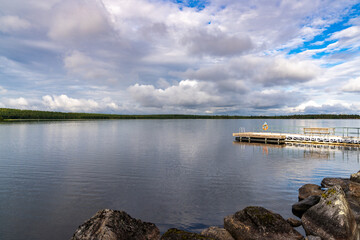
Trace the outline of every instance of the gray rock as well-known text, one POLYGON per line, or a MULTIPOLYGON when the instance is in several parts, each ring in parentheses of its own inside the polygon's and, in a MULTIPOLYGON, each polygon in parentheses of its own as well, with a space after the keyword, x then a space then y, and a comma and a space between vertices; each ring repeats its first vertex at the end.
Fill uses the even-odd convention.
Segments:
POLYGON ((158 228, 152 223, 142 222, 141 220, 135 219, 123 211, 119 211, 107 209, 99 211, 92 217, 79 227, 75 232, 71 240, 126 240, 130 239, 135 240, 158 240, 160 237, 160 232, 158 228))
POLYGON ((303 226, 307 234, 321 237, 322 239, 345 240, 357 240, 359 235, 357 228, 357 224, 348 204, 345 198, 345 194, 340 186, 337 185, 330 188, 321 196, 320 202, 306 211, 301 218, 303 226))
POLYGON ((301 218, 304 213, 311 207, 315 205, 319 202, 321 197, 316 195, 313 195, 299 202, 292 205, 292 211, 294 215, 300 218, 301 218))
POLYGON ((299 201, 303 200, 311 196, 315 195, 320 196, 323 192, 324 191, 320 188, 322 187, 315 184, 306 184, 299 188, 299 196, 298 194, 299 201))
POLYGON ((355 182, 360 183, 360 171, 356 173, 355 173, 350 176, 350 181, 351 181, 355 182))
POLYGON ((297 240, 304 239, 302 235, 291 227, 289 223, 283 218, 278 214, 272 212, 264 208, 260 207, 247 207, 240 211, 237 212, 233 215, 227 216, 224 220, 224 228, 237 240, 268 240, 272 239, 283 240, 297 240))
POLYGON ((360 204, 358 200, 351 197, 346 197, 347 200, 349 204, 351 210, 354 216, 356 221, 358 224, 359 226, 360 222, 360 204))
POLYGON ((351 182, 351 180, 348 185, 348 188, 346 192, 348 197, 349 196, 350 196, 355 199, 358 199, 359 203, 360 201, 360 183, 355 182, 351 182))
POLYGON ((200 234, 194 233, 189 232, 181 230, 174 228, 172 228, 162 235, 161 240, 217 240, 211 237, 207 237, 200 234))
POLYGON ((208 237, 210 237, 217 240, 234 240, 234 239, 231 235, 226 229, 217 227, 209 227, 201 232, 201 235, 208 237))
POLYGON ((340 185, 345 193, 348 189, 348 185, 350 181, 350 179, 344 178, 324 178, 321 183, 321 186, 325 188, 327 188, 332 187, 336 185, 340 185))
POLYGON ((301 221, 298 220, 293 218, 288 218, 286 221, 293 227, 298 227, 302 225, 301 221))
POLYGON ((321 237, 317 236, 310 235, 306 237, 306 240, 322 240, 321 237))

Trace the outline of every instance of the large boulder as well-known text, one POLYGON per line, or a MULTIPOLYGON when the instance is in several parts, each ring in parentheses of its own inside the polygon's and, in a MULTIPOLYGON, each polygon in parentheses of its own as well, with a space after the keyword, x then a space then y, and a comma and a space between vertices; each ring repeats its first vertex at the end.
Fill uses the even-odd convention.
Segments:
POLYGON ((200 234, 194 233, 189 232, 181 230, 174 228, 172 228, 162 235, 161 240, 217 240, 211 237, 207 237, 200 234))
POLYGON ((330 188, 321 196, 320 202, 306 211, 301 218, 303 226, 307 235, 312 235, 321 237, 321 239, 345 240, 358 240, 359 235, 358 231, 357 224, 348 203, 345 198, 345 194, 340 186, 337 185, 330 188))
POLYGON ((298 220, 293 218, 288 218, 286 221, 293 227, 298 227, 302 225, 301 221, 298 220))
POLYGON ((355 182, 360 183, 360 170, 359 172, 352 174, 351 173, 350 180, 351 181, 355 182))
POLYGON ((99 211, 92 217, 83 224, 78 227, 73 236, 70 240, 126 240, 130 239, 135 240, 158 240, 160 237, 160 231, 153 223, 143 222, 141 220, 135 219, 123 211, 119 211, 107 209, 99 211))
POLYGON ((360 222, 360 202, 358 200, 351 197, 346 197, 346 199, 348 202, 351 210, 354 216, 356 221, 358 224, 359 226, 360 222))
POLYGON ((354 198, 358 199, 359 203, 360 201, 360 183, 356 182, 352 182, 350 181, 348 185, 347 196, 350 196, 354 198))
POLYGON ((234 240, 234 239, 231 235, 226 229, 217 227, 209 227, 201 232, 201 235, 208 237, 210 237, 217 240, 234 240))
POLYGON ((324 178, 321 183, 321 186, 325 188, 334 187, 332 186, 340 185, 345 193, 348 189, 348 187, 350 180, 351 179, 343 178, 324 178))
POLYGON ((346 198, 350 206, 350 210, 351 209, 357 223, 360 224, 360 183, 351 181, 348 185, 348 191, 344 194, 346 194, 346 198))
POLYGON ((319 196, 323 193, 323 190, 320 188, 322 187, 315 184, 306 184, 299 188, 299 196, 298 194, 299 201, 303 200, 309 197, 314 195, 319 196))
POLYGON ((316 195, 313 195, 296 203, 292 205, 292 211, 294 215, 300 218, 301 218, 304 213, 310 208, 315 205, 319 202, 321 197, 316 195))
POLYGON ((260 207, 255 207, 251 206, 245 208, 241 211, 236 212, 234 215, 227 216, 224 220, 224 228, 237 240, 265 240, 269 239, 286 240, 298 240, 303 239, 303 236, 298 232, 292 228, 288 222, 278 214, 272 212, 264 208, 260 207))

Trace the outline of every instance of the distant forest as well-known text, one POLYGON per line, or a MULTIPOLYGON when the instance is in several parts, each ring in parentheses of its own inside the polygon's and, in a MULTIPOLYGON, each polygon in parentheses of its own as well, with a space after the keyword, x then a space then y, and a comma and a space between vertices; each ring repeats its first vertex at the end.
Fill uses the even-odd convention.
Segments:
POLYGON ((14 109, 4 108, 0 108, 0 121, 30 120, 87 120, 94 119, 92 120, 109 119, 360 119, 360 115, 332 114, 322 114, 300 115, 293 115, 271 116, 249 116, 215 115, 192 115, 170 114, 142 115, 126 115, 110 114, 88 113, 75 113, 55 112, 47 111, 25 110, 14 109))

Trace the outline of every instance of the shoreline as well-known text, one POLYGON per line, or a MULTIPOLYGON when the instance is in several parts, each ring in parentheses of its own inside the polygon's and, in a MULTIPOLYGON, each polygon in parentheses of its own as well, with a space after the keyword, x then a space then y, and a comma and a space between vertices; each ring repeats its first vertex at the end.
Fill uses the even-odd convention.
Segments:
POLYGON ((27 120, 72 120, 76 119, 83 120, 96 120, 119 119, 343 119, 360 119, 360 115, 352 114, 297 114, 291 115, 271 116, 261 115, 257 116, 239 115, 216 115, 194 114, 116 114, 94 113, 59 112, 32 110, 25 110, 5 108, 0 108, 0 122, 5 121, 12 121, 20 119, 27 120))

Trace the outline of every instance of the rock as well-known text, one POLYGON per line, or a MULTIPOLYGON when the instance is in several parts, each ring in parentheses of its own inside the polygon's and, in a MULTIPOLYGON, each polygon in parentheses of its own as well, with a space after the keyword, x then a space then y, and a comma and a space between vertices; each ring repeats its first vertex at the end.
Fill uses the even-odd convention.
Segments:
POLYGON ((313 195, 299 202, 292 205, 292 211, 294 215, 300 218, 301 218, 304 213, 311 207, 317 204, 320 200, 320 196, 314 195, 313 195))
POLYGON ((210 237, 217 240, 234 240, 234 239, 231 235, 226 229, 217 227, 209 227, 201 232, 201 235, 208 237, 210 237))
POLYGON ((351 180, 348 185, 347 195, 352 197, 358 199, 360 203, 360 183, 355 182, 351 182, 351 180))
POLYGON ((320 196, 323 192, 323 191, 320 186, 319 186, 315 184, 306 184, 299 188, 299 197, 298 195, 299 201, 300 201, 314 195, 320 196))
POLYGON ((355 173, 350 176, 350 181, 351 181, 355 182, 360 183, 360 171, 356 173, 355 173))
POLYGON ((358 235, 357 224, 351 211, 348 203, 345 198, 345 194, 340 186, 337 185, 330 188, 321 196, 320 202, 306 211, 301 218, 303 226, 307 235, 312 235, 321 237, 323 239, 346 240, 358 240, 358 235))
POLYGON ((345 193, 348 189, 348 185, 350 181, 349 179, 343 178, 324 178, 321 183, 321 186, 325 188, 327 188, 332 187, 336 185, 340 185, 345 193))
POLYGON ((130 239, 137 240, 158 240, 160 237, 160 232, 158 228, 152 223, 142 222, 141 220, 135 219, 123 211, 119 211, 107 209, 99 211, 92 217, 79 227, 75 232, 71 240, 126 240, 130 239))
POLYGON ((298 227, 302 225, 301 221, 298 220, 293 218, 288 218, 286 221, 293 227, 298 227))
POLYGON ((351 197, 347 197, 346 199, 348 202, 351 210, 354 216, 357 223, 360 224, 360 204, 358 200, 351 197))
POLYGON ((233 215, 227 216, 224 220, 224 228, 237 240, 264 240, 268 239, 287 240, 303 239, 303 236, 298 232, 292 228, 288 222, 278 214, 272 212, 264 208, 260 207, 254 207, 250 206, 252 207, 247 207, 242 210, 237 212, 233 215))
POLYGON ((192 233, 174 228, 170 228, 166 233, 162 235, 161 240, 216 240, 213 238, 204 236, 200 234, 194 233, 192 233))
POLYGON ((317 236, 310 235, 306 237, 306 240, 322 240, 321 237, 317 236))

